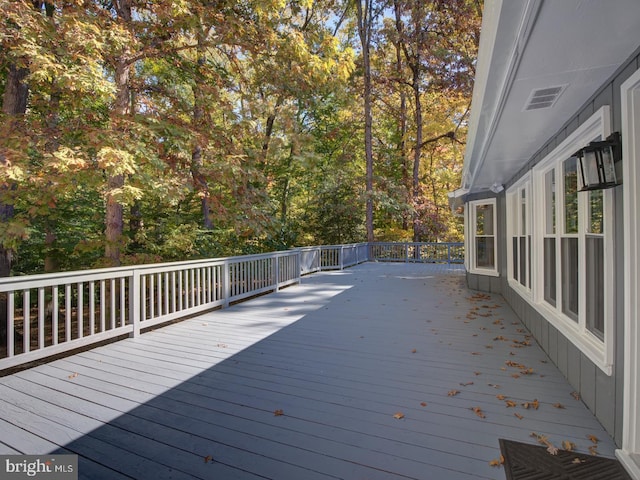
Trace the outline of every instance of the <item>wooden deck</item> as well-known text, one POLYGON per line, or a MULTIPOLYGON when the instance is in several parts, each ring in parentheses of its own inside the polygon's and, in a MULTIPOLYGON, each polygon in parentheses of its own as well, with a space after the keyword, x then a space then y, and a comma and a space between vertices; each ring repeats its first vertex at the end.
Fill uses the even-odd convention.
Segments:
POLYGON ((302 284, 129 339, 0 378, 0 454, 77 453, 80 457, 79 477, 91 479, 249 479, 304 480, 342 478, 347 480, 400 479, 505 479, 504 470, 488 463, 499 456, 499 437, 534 443, 531 432, 546 436, 556 447, 569 440, 582 453, 595 444, 587 436, 596 436, 598 454, 613 457, 615 444, 583 404, 572 396, 572 388, 535 344, 500 297, 475 294, 464 288, 464 275, 458 266, 369 263, 343 271, 322 273, 304 278, 302 284))

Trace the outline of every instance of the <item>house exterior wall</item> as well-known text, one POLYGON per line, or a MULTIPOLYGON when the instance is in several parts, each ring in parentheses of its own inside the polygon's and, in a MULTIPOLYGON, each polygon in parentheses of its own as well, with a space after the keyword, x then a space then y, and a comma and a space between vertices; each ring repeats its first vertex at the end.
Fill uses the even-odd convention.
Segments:
POLYGON ((467 283, 470 288, 502 295, 520 318, 550 358, 559 368, 612 437, 619 447, 622 443, 623 412, 624 320, 624 266, 623 205, 622 190, 625 185, 614 188, 614 219, 615 223, 613 268, 614 274, 614 357, 612 374, 608 375, 596 365, 577 347, 509 284, 507 266, 507 209, 505 192, 527 174, 570 135, 603 106, 609 106, 610 110, 612 131, 622 131, 620 87, 624 81, 640 67, 640 51, 637 51, 583 106, 527 163, 505 186, 505 190, 496 196, 490 193, 470 195, 465 202, 496 197, 496 205, 498 252, 497 265, 499 276, 495 277, 467 273, 467 283))

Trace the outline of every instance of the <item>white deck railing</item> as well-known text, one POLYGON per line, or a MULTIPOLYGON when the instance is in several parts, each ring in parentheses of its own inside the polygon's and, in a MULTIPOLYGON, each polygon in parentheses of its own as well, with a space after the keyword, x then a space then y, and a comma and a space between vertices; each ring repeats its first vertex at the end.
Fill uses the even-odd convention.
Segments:
POLYGON ((346 245, 307 247, 265 254, 183 262, 37 275, 0 278, 0 370, 41 359, 120 336, 138 336, 143 329, 212 309, 300 282, 303 275, 323 270, 342 269, 370 260, 401 261, 462 262, 462 244, 362 243, 346 245))

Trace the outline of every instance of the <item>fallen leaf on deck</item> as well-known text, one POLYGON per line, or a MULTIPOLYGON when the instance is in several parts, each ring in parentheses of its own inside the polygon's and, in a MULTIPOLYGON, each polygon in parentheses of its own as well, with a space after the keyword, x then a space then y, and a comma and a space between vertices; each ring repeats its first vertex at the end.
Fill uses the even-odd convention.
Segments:
POLYGON ((70 379, 72 379, 78 377, 79 374, 76 372, 75 372, 67 377, 70 379))
POLYGON ((562 448, 567 451, 573 451, 576 447, 576 445, 572 442, 565 440, 562 443, 562 448))
POLYGON ((426 407, 427 405, 427 403, 426 402, 422 402, 419 404, 423 407, 426 407))
POLYGON ((552 455, 557 455, 558 453, 558 448, 552 445, 551 445, 547 447, 547 452, 551 454, 552 455))
POLYGON ((471 352, 471 355, 477 355, 475 356, 480 355, 482 354, 478 352, 471 352))
POLYGON ((480 407, 472 407, 471 410, 479 417, 484 419, 486 417, 484 413, 481 409, 480 407))
POLYGON ((586 437, 593 443, 596 444, 599 442, 599 439, 594 435, 591 434, 586 437))
POLYGON ((516 379, 520 378, 520 376, 521 375, 517 374, 513 373, 515 374, 511 374, 512 377, 516 379))
POLYGON ((417 349, 412 349, 411 353, 416 353, 417 351, 417 349))
POLYGON ((518 419, 522 420, 524 418, 521 414, 517 413, 514 413, 514 417, 515 415, 518 419))
POLYGON ((590 454, 596 456, 598 455, 597 448, 597 446, 595 445, 593 445, 588 448, 590 454))
POLYGON ((393 415, 393 418, 397 419, 401 419, 405 417, 404 413, 398 412, 393 415))
POLYGON ((460 385, 464 387, 469 386, 474 384, 474 382, 467 382, 465 383, 460 383, 460 385))
POLYGON ((481 375, 481 372, 476 371, 475 373, 474 371, 474 375, 478 376, 481 375))
POLYGON ((554 406, 553 407, 560 409, 565 409, 565 406, 560 403, 556 403, 552 405, 554 406))
POLYGON ((517 402, 511 400, 507 400, 505 403, 507 407, 508 408, 512 408, 517 406, 517 402))
POLYGON ((506 399, 506 396, 502 394, 498 394, 497 396, 496 394, 496 398, 500 400, 501 400, 501 401, 506 399))
POLYGON ((539 407, 539 401, 536 399, 535 399, 531 402, 526 402, 522 404, 523 408, 527 409, 532 408, 537 410, 539 407))
POLYGON ((448 396, 454 396, 459 394, 460 392, 457 390, 451 390, 448 392, 448 396))
POLYGON ((213 462, 213 457, 211 455, 207 455, 209 456, 204 457, 204 462, 206 463, 213 462))
POLYGON ((579 464, 584 463, 587 461, 579 458, 575 458, 572 462, 574 464, 579 464))
POLYGON ((571 393, 571 395, 574 399, 579 400, 580 400, 580 395, 579 393, 574 391, 574 392, 571 393))
POLYGON ((503 455, 501 455, 499 459, 490 460, 489 465, 493 467, 498 467, 504 464, 505 460, 503 455))
POLYGON ((280 416, 284 415, 284 413, 282 409, 278 409, 274 411, 274 415, 276 416, 280 416))

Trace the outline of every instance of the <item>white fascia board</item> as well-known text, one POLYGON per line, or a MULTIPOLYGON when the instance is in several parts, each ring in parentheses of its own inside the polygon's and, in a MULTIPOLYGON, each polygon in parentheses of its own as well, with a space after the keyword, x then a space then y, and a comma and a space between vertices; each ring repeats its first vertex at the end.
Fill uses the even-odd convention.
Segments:
POLYGON ((510 0, 506 2, 499 0, 488 0, 485 5, 474 88, 469 126, 468 140, 463 169, 463 187, 472 190, 475 179, 484 164, 489 147, 496 130, 518 70, 519 65, 542 4, 542 0, 510 0), (506 55, 502 56, 493 55, 498 48, 508 48, 506 55))

